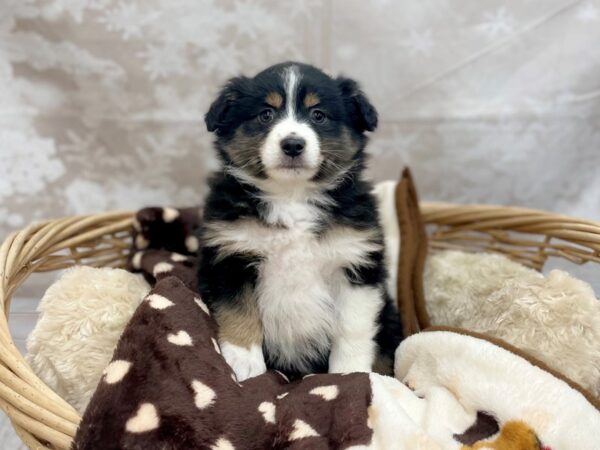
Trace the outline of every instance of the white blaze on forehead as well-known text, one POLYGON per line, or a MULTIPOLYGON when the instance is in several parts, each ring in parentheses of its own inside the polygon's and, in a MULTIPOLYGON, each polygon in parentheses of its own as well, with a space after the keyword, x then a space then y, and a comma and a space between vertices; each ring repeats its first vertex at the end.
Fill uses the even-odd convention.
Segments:
POLYGON ((297 96, 298 88, 299 81, 301 77, 298 71, 298 66, 292 65, 285 68, 283 72, 285 92, 286 92, 286 111, 287 117, 294 118, 295 114, 296 96, 297 96))

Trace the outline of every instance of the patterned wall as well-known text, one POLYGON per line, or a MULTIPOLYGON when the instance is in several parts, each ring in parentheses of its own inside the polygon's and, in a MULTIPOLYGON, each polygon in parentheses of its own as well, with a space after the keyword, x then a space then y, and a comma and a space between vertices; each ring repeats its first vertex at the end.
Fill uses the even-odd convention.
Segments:
POLYGON ((142 206, 149 203, 191 204, 201 200, 203 174, 213 167, 214 159, 201 118, 218 87, 227 77, 241 72, 251 74, 272 63, 290 58, 313 62, 334 73, 342 72, 361 80, 380 113, 383 123, 372 139, 372 173, 376 179, 395 177, 403 163, 413 166, 424 198, 462 202, 497 202, 539 207, 600 219, 600 26, 600 1, 533 0, 525 1, 460 0, 289 1, 257 0, 66 0, 46 1, 0 0, 0 236, 33 220, 46 217, 142 206))

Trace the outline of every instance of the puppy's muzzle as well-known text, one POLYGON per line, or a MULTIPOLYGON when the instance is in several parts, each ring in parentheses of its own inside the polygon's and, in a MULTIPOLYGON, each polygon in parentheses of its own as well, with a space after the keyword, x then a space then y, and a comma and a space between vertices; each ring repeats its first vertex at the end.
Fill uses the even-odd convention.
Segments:
POLYGON ((293 158, 301 155, 305 149, 306 143, 305 139, 294 135, 290 135, 281 140, 280 146, 284 154, 288 156, 293 158))

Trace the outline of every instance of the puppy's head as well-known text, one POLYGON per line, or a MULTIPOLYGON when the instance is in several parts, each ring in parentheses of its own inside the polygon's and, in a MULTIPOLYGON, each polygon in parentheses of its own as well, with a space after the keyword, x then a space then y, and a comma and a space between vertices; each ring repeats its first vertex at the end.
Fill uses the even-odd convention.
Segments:
POLYGON ((253 78, 241 77, 231 79, 224 87, 206 115, 205 120, 208 130, 216 133, 219 152, 228 169, 242 177, 257 182, 264 180, 327 183, 338 179, 353 168, 362 167, 363 151, 366 141, 365 131, 374 131, 377 125, 377 113, 355 81, 341 77, 334 79, 314 67, 298 63, 283 63, 271 67, 258 74, 253 78))

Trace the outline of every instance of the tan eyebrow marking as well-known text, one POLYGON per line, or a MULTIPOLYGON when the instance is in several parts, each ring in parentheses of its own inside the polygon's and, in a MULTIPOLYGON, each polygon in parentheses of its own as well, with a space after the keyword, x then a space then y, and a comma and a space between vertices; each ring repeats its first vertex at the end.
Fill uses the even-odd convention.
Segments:
POLYGON ((305 97, 303 102, 305 107, 308 108, 318 105, 320 103, 320 99, 317 94, 313 93, 308 93, 305 97))
POLYGON ((277 109, 281 108, 283 104, 283 98, 279 93, 275 92, 270 92, 266 97, 265 99, 266 103, 273 107, 277 109))

